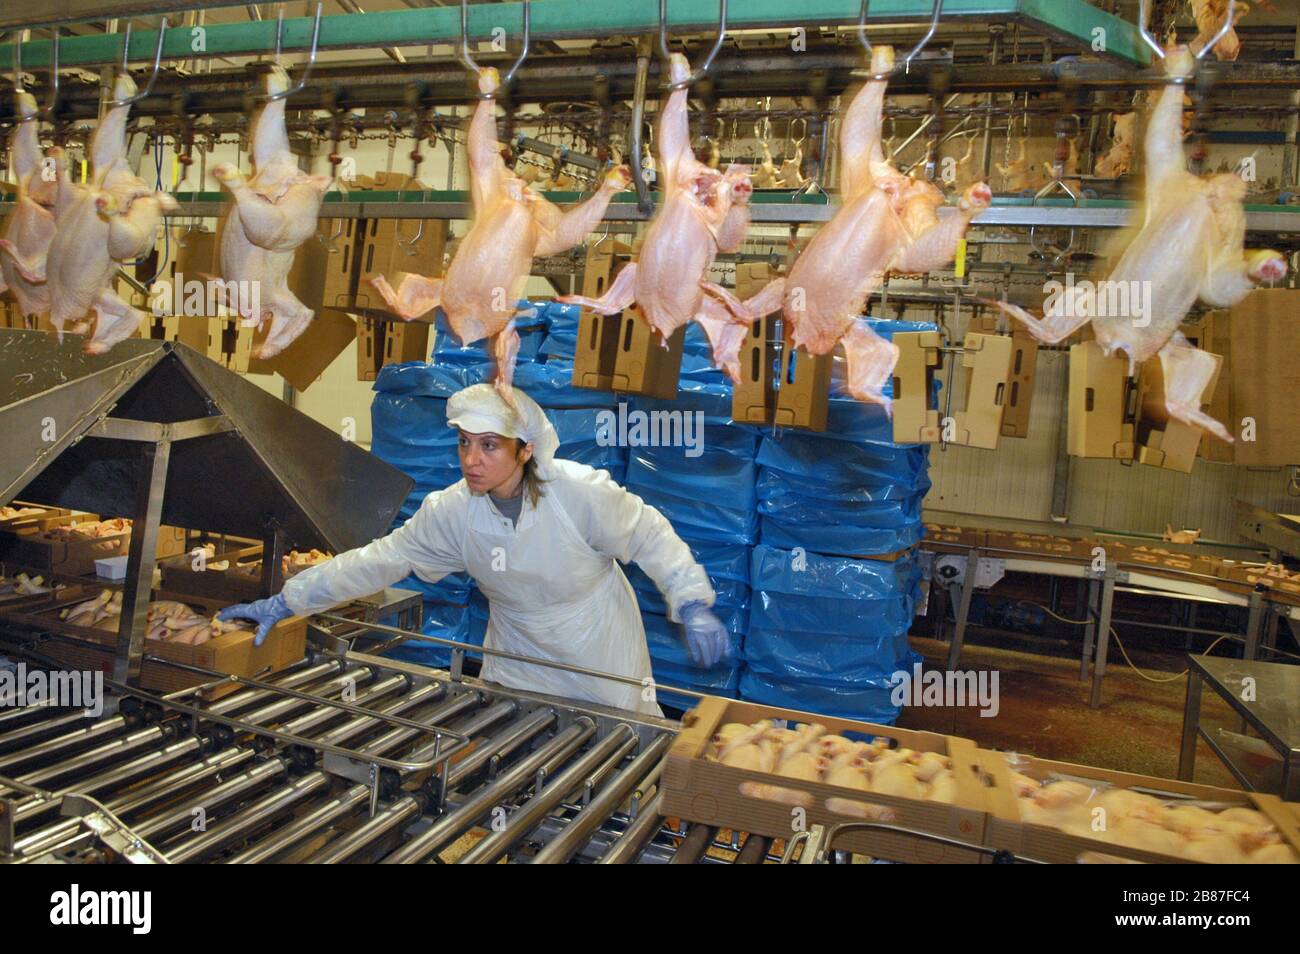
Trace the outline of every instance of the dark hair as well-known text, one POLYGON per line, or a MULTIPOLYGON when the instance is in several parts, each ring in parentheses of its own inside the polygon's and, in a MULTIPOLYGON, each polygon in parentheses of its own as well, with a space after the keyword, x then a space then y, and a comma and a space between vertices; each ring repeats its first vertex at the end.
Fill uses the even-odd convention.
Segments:
MULTIPOLYGON (((539 476, 536 458, 530 457, 524 466, 523 475, 523 483, 531 504, 535 508, 540 497, 544 492, 543 486, 544 480, 539 476)), ((516 438, 517 446, 516 457, 528 443, 521 439, 516 438)))

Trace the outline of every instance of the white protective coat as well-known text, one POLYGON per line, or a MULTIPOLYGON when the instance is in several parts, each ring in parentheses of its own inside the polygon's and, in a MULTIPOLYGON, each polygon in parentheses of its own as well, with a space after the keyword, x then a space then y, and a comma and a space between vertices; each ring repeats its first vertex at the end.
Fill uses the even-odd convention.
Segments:
MULTIPOLYGON (((491 604, 484 646, 648 681, 652 674, 643 624, 633 590, 616 561, 635 561, 663 592, 674 623, 684 603, 699 600, 711 606, 715 595, 706 574, 664 516, 600 471, 583 464, 556 458, 546 467, 544 491, 535 508, 526 494, 517 527, 492 504, 488 495, 471 493, 464 480, 427 496, 418 512, 392 534, 304 571, 285 584, 282 592, 296 615, 316 612, 396 583, 412 572, 432 583, 453 572, 468 571, 491 604)), ((634 686, 487 655, 481 677, 511 687, 589 701, 653 715, 661 715, 650 681, 634 686)))

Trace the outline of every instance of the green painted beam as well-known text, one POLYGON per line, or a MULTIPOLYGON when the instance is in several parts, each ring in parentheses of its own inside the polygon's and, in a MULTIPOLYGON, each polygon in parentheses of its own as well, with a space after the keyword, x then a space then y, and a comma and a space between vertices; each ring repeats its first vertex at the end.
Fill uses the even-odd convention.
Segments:
MULTIPOLYGON (((956 19, 977 23, 1013 21, 1090 46, 1096 26, 1106 31, 1108 53, 1133 63, 1146 63, 1150 59, 1133 25, 1104 12, 1081 0, 945 0, 941 23, 956 19)), ((452 6, 321 17, 319 44, 321 50, 414 46, 457 41, 460 37, 460 8, 452 6)), ((658 29, 658 7, 655 0, 596 2, 589 0, 537 0, 531 8, 532 39, 595 38, 618 34, 648 34, 658 29)), ((856 23, 860 0, 804 0, 796 5, 784 0, 731 0, 728 11, 729 28, 813 29, 820 25, 856 23)), ((274 47, 275 19, 169 30, 162 50, 165 59, 269 53, 274 47)), ((508 44, 516 49, 521 27, 522 3, 477 3, 469 7, 469 37, 487 40, 501 30, 508 44)), ((121 60, 122 37, 110 34, 66 38, 60 42, 60 63, 67 67, 111 64, 121 60)), ((706 32, 715 27, 718 7, 712 0, 668 0, 669 32, 706 32)), ((871 5, 869 24, 925 23, 932 7, 931 0, 876 0, 871 5)), ((312 18, 285 18, 282 51, 299 53, 310 48, 312 18)), ((129 54, 132 62, 151 61, 158 31, 133 32, 129 54)), ((50 41, 23 43, 22 58, 25 67, 39 69, 50 65, 50 41)), ((12 44, 0 44, 0 70, 13 62, 12 44)))

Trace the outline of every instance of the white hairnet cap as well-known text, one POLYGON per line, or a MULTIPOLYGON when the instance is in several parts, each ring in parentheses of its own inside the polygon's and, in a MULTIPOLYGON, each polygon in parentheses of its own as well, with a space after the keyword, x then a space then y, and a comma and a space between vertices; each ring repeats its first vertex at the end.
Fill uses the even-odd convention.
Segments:
POLYGON ((493 433, 510 438, 517 438, 534 445, 533 456, 543 477, 547 477, 550 464, 559 445, 558 437, 553 426, 539 405, 523 391, 512 388, 516 409, 512 409, 492 384, 481 383, 467 387, 456 393, 448 400, 447 411, 448 425, 472 434, 493 433))

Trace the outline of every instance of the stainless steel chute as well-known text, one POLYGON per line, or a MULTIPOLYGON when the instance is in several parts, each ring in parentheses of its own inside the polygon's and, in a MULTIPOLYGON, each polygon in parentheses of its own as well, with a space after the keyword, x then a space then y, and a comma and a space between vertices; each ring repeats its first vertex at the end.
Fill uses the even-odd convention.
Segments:
MULTIPOLYGON (((409 477, 251 383, 184 345, 131 338, 100 357, 82 354, 80 336, 67 336, 61 345, 50 333, 0 330, 0 504, 20 496, 109 515, 134 516, 138 451, 125 436, 130 422, 174 425, 161 514, 163 523, 260 538, 271 524, 277 525, 287 545, 344 551, 385 533, 414 483, 409 477), (189 438, 204 428, 214 432, 189 438)), ((141 427, 134 441, 163 431, 141 427)))

